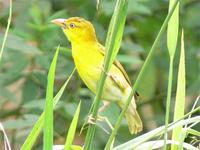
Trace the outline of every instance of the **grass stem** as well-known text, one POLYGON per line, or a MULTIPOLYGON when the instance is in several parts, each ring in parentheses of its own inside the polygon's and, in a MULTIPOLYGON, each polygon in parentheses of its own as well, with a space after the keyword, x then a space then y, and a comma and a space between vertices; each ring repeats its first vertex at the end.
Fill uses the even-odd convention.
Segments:
POLYGON ((107 150, 109 149, 111 144, 117 133, 117 131, 119 128, 123 117, 131 101, 132 97, 133 97, 136 90, 139 84, 140 84, 145 73, 146 68, 147 68, 151 61, 156 49, 161 38, 164 33, 165 30, 167 26, 167 24, 175 9, 179 1, 180 0, 176 0, 172 8, 168 14, 158 34, 152 46, 146 59, 136 80, 135 84, 134 84, 127 100, 126 104, 123 109, 120 115, 110 136, 106 145, 105 149, 107 150))
POLYGON ((10 4, 9 13, 8 21, 5 33, 3 40, 3 41, 0 53, 0 61, 1 61, 4 49, 7 37, 11 22, 12 18, 12 0, 10 0, 10 4))

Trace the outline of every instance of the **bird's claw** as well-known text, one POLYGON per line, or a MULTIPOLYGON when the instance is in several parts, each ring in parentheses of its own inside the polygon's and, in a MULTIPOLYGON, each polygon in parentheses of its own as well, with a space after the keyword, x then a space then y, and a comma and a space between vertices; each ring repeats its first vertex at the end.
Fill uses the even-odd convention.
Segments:
POLYGON ((88 117, 87 123, 90 124, 96 124, 95 118, 92 117, 92 115, 91 113, 88 117))
MULTIPOLYGON (((97 117, 97 121, 105 121, 107 123, 111 130, 113 130, 114 129, 112 125, 109 121, 107 117, 98 115, 97 117)), ((86 121, 90 124, 96 124, 95 120, 96 119, 91 116, 93 115, 89 115, 88 117, 88 121, 86 121)))

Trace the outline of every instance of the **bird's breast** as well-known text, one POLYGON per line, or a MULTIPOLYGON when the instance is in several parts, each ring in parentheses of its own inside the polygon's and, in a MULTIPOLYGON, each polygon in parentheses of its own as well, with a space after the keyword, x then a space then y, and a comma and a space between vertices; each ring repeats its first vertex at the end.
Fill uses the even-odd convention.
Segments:
POLYGON ((103 56, 91 46, 92 47, 75 47, 72 49, 72 53, 75 65, 79 74, 79 75, 84 82, 88 87, 91 90, 95 93, 96 91, 97 82, 98 82, 101 72, 101 68, 100 68, 102 64, 103 60, 103 56))
MULTIPOLYGON (((92 47, 87 46, 83 47, 84 46, 80 47, 78 44, 76 47, 73 47, 72 52, 73 58, 79 75, 83 81, 92 92, 96 93, 97 86, 99 81, 102 70, 103 69, 102 66, 104 60, 104 56, 101 54, 99 50, 91 46, 92 47)), ((105 83, 103 92, 102 97, 105 100, 109 100, 111 101, 118 100, 122 99, 124 95, 123 92, 116 84, 110 76, 107 76, 106 82, 105 83)), ((112 66, 111 69, 112 72, 112 68, 115 66, 112 66)))

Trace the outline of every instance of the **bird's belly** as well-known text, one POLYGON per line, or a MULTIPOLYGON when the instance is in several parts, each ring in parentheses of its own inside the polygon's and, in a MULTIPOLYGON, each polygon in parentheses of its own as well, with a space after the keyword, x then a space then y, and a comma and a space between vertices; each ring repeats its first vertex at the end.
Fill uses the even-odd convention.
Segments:
MULTIPOLYGON (((101 69, 100 65, 96 65, 92 64, 90 65, 82 63, 81 65, 76 63, 75 62, 77 70, 79 74, 79 75, 88 88, 94 93, 96 94, 96 91, 102 69, 101 69)), ((123 99, 124 99, 124 94, 118 86, 116 86, 116 85, 109 76, 107 76, 102 95, 102 99, 104 100, 111 101, 117 101, 123 99)))

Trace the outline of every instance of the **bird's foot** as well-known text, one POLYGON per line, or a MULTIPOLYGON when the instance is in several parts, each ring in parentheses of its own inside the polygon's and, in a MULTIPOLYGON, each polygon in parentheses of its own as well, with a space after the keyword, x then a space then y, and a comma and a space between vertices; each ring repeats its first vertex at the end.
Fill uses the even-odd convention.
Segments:
MULTIPOLYGON (((107 117, 103 116, 97 115, 97 118, 95 122, 95 118, 93 118, 91 114, 88 116, 88 119, 83 125, 79 134, 81 134, 86 127, 87 124, 93 124, 94 125, 95 124, 96 126, 96 121, 100 121, 101 122, 105 121, 105 122, 112 131, 114 129, 112 125, 108 119, 107 117)), ((105 127, 100 126, 98 127, 102 128, 107 134, 109 134, 111 133, 104 128, 105 127)))
POLYGON ((91 113, 88 117, 87 123, 90 124, 96 124, 95 118, 92 117, 92 115, 91 113))
POLYGON ((95 122, 95 118, 91 117, 93 116, 91 115, 88 116, 88 121, 86 121, 90 124, 96 124, 96 121, 100 121, 101 122, 105 121, 107 123, 111 130, 113 130, 113 126, 112 125, 109 121, 107 117, 103 116, 97 115, 97 118, 95 122))
MULTIPOLYGON (((81 129, 80 133, 81 135, 82 131, 86 128, 86 125, 90 124, 94 124, 92 125, 96 124, 96 121, 100 121, 105 121, 108 125, 111 130, 113 129, 113 127, 111 123, 109 121, 107 117, 99 115, 101 113, 110 105, 110 102, 106 101, 103 101, 103 106, 102 106, 98 109, 98 113, 97 118, 96 120, 94 119, 96 118, 92 117, 92 114, 88 115, 88 117, 86 121, 84 123, 81 129)), ((104 128, 103 130, 108 133, 104 128)))

